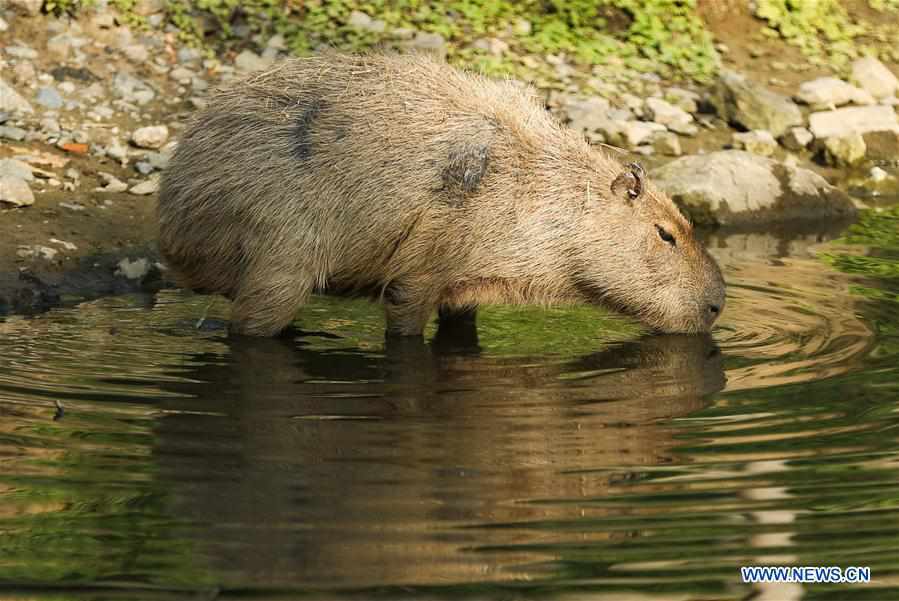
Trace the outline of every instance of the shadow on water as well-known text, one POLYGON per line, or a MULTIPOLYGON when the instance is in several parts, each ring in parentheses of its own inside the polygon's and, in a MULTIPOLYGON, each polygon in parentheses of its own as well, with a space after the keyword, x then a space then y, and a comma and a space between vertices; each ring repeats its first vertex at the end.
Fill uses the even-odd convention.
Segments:
POLYGON ((566 539, 569 535, 496 528, 521 521, 569 519, 585 515, 577 500, 601 496, 614 480, 630 478, 628 466, 670 463, 673 438, 664 421, 703 408, 706 396, 724 387, 721 357, 709 337, 657 336, 621 344, 559 364, 546 365, 527 358, 505 359, 478 355, 470 332, 448 338, 439 333, 433 344, 390 344, 383 356, 349 353, 340 357, 305 349, 292 340, 240 340, 230 344, 227 362, 213 365, 206 363, 185 375, 193 382, 166 387, 178 394, 159 405, 166 413, 158 422, 154 452, 163 486, 173 494, 175 513, 198 525, 195 536, 226 581, 263 586, 405 585, 521 579, 544 554, 529 552, 477 552, 477 547, 566 539), (530 500, 565 497, 571 505, 545 506, 530 500), (605 468, 610 474, 578 474, 605 468))

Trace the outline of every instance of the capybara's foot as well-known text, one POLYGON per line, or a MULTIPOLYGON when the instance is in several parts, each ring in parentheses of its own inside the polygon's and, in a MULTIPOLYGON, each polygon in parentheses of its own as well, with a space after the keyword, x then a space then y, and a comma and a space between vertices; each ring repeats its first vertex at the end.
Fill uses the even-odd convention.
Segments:
POLYGON ((386 306, 386 318, 387 324, 386 337, 403 337, 416 336, 421 337, 433 310, 432 307, 409 303, 395 304, 388 302, 386 306))
MULTIPOLYGON (((271 337, 279 334, 291 324, 299 308, 307 298, 309 288, 301 281, 290 281, 278 279, 275 286, 261 286, 257 288, 245 287, 240 290, 232 306, 232 316, 229 331, 236 334, 271 337)), ((265 277, 260 277, 260 281, 265 281, 265 277)))

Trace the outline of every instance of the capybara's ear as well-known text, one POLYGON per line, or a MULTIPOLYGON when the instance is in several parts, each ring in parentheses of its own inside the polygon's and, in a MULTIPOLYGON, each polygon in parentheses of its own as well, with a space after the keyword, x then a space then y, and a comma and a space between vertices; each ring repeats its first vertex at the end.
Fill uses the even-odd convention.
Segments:
POLYGON ((630 201, 638 200, 643 194, 645 187, 645 172, 641 165, 637 163, 629 163, 625 168, 613 181, 611 185, 612 194, 630 201))

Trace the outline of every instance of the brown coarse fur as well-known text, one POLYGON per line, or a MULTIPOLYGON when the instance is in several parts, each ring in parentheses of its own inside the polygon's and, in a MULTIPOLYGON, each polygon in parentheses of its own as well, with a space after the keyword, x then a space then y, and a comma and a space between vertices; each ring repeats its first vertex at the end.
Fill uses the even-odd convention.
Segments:
POLYGON ((470 316, 473 307, 488 303, 596 303, 624 310, 662 332, 708 331, 724 304, 724 284, 719 270, 670 199, 650 185, 637 165, 624 166, 554 120, 528 88, 467 73, 425 56, 330 54, 286 61, 216 93, 186 129, 163 179, 159 200, 160 250, 184 285, 203 292, 224 294, 233 300, 232 330, 243 334, 272 335, 285 328, 311 292, 372 296, 386 303, 388 334, 419 335, 437 307, 442 317, 470 316))

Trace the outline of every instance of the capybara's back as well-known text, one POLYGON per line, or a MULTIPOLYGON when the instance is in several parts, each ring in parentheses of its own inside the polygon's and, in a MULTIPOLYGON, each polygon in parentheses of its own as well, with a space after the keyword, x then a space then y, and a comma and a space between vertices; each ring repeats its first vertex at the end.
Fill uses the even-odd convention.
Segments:
POLYGON ((419 334, 436 307, 447 317, 487 302, 601 302, 632 312, 660 330, 706 331, 723 306, 723 282, 716 264, 696 242, 690 228, 669 199, 650 188, 638 166, 625 167, 589 147, 580 136, 556 123, 527 89, 456 70, 424 56, 329 54, 312 58, 288 60, 215 94, 187 128, 163 177, 159 200, 160 250, 182 283, 199 291, 224 294, 233 300, 233 331, 271 336, 285 327, 311 292, 370 296, 385 300, 390 334, 419 334))

